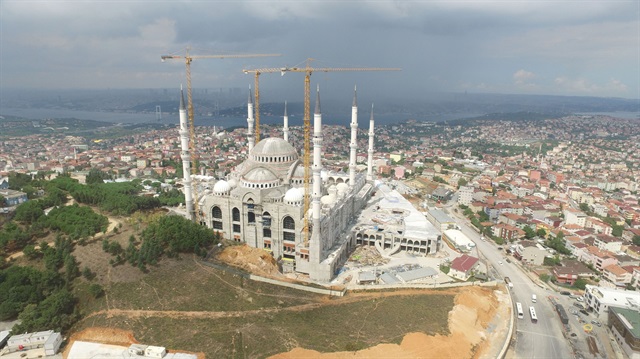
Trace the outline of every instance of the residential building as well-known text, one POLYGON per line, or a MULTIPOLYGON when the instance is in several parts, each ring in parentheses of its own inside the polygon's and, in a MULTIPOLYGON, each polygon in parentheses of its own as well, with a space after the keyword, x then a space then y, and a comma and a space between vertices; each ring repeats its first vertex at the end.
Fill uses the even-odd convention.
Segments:
POLYGON ((461 256, 456 258, 451 262, 449 275, 455 278, 465 281, 470 277, 473 272, 477 267, 479 263, 479 259, 475 257, 464 254, 461 256))
POLYGON ((517 243, 514 248, 514 257, 520 260, 525 264, 536 265, 542 265, 544 261, 544 257, 548 256, 549 254, 545 248, 536 242, 524 240, 517 243))
POLYGON ((637 308, 633 309, 611 307, 608 316, 608 326, 611 330, 612 336, 623 351, 627 358, 634 359, 640 359, 640 313, 637 308))
POLYGON ((583 277, 591 277, 595 274, 586 266, 582 263, 578 261, 574 260, 563 260, 560 266, 554 266, 552 270, 557 282, 566 284, 573 285, 578 278, 583 277))
POLYGON ((602 277, 607 281, 613 285, 611 286, 620 287, 626 287, 626 285, 631 283, 632 274, 624 269, 618 265, 609 265, 603 269, 602 273, 602 277))
POLYGON ((622 238, 618 238, 608 235, 604 234, 600 234, 595 237, 594 245, 598 247, 599 249, 613 252, 617 252, 621 251, 622 242, 622 238))

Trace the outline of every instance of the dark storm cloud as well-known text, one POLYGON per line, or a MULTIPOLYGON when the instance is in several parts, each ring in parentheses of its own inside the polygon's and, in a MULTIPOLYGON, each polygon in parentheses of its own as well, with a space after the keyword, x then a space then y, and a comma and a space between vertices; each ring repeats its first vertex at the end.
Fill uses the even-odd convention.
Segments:
MULTIPOLYGON (((638 97, 639 4, 635 1, 443 1, 148 1, 31 1, 3 0, 0 4, 0 87, 173 87, 184 79, 184 63, 160 63, 159 56, 166 53, 182 53, 190 45, 193 54, 229 53, 282 53, 282 57, 193 62, 194 80, 199 86, 244 87, 251 83, 251 78, 239 70, 245 67, 297 65, 310 57, 316 66, 339 67, 403 67, 402 73, 313 74, 313 79, 325 86, 351 88, 355 82, 395 96, 424 93, 429 90, 569 94, 638 97)), ((265 85, 277 90, 298 82, 295 75, 284 78, 264 78, 265 85)))

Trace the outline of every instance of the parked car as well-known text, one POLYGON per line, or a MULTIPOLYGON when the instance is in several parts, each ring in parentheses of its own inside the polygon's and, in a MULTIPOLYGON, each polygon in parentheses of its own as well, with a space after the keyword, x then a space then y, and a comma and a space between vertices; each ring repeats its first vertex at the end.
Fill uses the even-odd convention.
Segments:
POLYGON ((563 295, 570 296, 571 294, 570 292, 566 291, 561 291, 560 294, 563 295))
POLYGON ((601 323, 600 322, 596 320, 592 320, 591 323, 591 324, 598 325, 596 326, 601 327, 601 323))
POLYGON ((577 297, 576 300, 580 302, 583 302, 584 300, 584 298, 582 297, 577 297))
POLYGON ((581 309, 580 312, 581 313, 585 315, 586 316, 590 315, 589 314, 585 309, 581 309))

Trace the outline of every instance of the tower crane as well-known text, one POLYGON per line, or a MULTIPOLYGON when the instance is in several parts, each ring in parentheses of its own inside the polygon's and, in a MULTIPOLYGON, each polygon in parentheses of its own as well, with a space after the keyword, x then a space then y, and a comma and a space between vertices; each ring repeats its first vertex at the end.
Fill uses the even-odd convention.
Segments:
MULTIPOLYGON (((189 48, 185 48, 185 55, 161 55, 161 61, 164 62, 167 60, 177 60, 184 59, 186 68, 187 92, 187 107, 189 130, 189 147, 191 159, 191 176, 197 173, 196 165, 197 155, 196 155, 194 115, 192 96, 191 75, 190 65, 193 59, 218 58, 218 59, 231 58, 240 58, 263 57, 280 56, 280 54, 227 54, 205 55, 190 55, 189 48)), ((187 208, 191 220, 195 220, 200 223, 200 217, 198 199, 197 185, 193 185, 194 208, 187 208)))
POLYGON ((305 67, 293 67, 267 68, 243 70, 244 74, 251 73, 255 73, 256 123, 256 139, 259 139, 258 114, 258 97, 259 75, 262 73, 280 73, 283 75, 288 72, 301 72, 305 74, 304 81, 304 152, 303 158, 304 172, 304 203, 303 230, 305 247, 308 246, 309 236, 309 225, 308 212, 310 204, 309 192, 310 166, 310 77, 313 72, 336 72, 359 71, 400 71, 400 68, 357 67, 353 68, 344 67, 346 68, 311 67, 311 62, 314 59, 308 58, 305 63, 305 67))

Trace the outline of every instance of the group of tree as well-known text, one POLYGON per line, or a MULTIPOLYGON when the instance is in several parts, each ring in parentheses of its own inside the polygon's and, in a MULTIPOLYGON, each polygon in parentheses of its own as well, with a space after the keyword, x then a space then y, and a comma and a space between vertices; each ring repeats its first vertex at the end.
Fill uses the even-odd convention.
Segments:
POLYGON ((118 242, 103 240, 103 250, 116 257, 111 263, 115 265, 125 261, 145 271, 147 265, 155 265, 163 255, 174 257, 181 253, 193 253, 200 256, 206 255, 208 249, 219 241, 219 235, 206 228, 177 215, 161 216, 151 223, 141 234, 139 243, 132 235, 129 239, 129 245, 124 251, 118 242))
POLYGON ((12 320, 19 319, 20 323, 13 328, 12 332, 17 333, 38 331, 50 329, 60 331, 68 329, 79 317, 75 307, 77 300, 71 292, 71 284, 80 272, 76 261, 71 253, 73 246, 71 241, 62 237, 58 236, 53 247, 43 242, 38 250, 33 249, 32 255, 41 258, 45 264, 45 270, 39 270, 32 267, 25 267, 15 265, 0 271, 0 320, 12 320))

